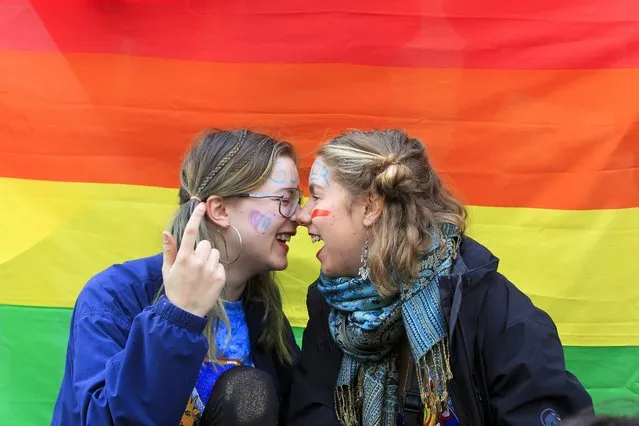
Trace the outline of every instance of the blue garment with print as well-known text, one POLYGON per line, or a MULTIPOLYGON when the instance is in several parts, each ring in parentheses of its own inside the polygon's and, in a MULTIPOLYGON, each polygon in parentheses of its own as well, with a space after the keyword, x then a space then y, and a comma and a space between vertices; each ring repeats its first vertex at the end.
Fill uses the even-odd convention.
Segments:
POLYGON ((251 358, 251 352, 248 327, 246 321, 246 315, 243 302, 238 300, 237 302, 224 302, 231 329, 230 337, 228 334, 228 329, 224 323, 220 322, 216 335, 217 355, 218 360, 222 363, 229 362, 224 365, 217 365, 209 361, 203 362, 196 385, 196 390, 203 408, 207 403, 214 385, 216 381, 221 374, 239 363, 248 366, 253 366, 251 358))

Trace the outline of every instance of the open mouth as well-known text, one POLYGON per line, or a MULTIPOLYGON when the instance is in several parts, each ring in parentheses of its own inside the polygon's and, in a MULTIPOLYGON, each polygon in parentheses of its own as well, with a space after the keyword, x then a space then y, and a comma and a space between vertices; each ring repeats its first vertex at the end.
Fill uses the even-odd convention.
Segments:
POLYGON ((289 234, 284 233, 280 234, 277 234, 276 237, 277 242, 287 251, 289 250, 288 243, 293 235, 294 234, 289 234))
MULTIPOLYGON (((311 238, 312 243, 314 244, 323 240, 320 235, 314 234, 309 234, 311 238)), ((320 248, 316 254, 316 256, 319 260, 320 259, 320 255, 323 251, 325 247, 325 245, 321 245, 323 246, 320 248)))
POLYGON ((321 237, 321 236, 314 234, 310 234, 312 242, 312 243, 316 243, 320 241, 323 241, 321 237))

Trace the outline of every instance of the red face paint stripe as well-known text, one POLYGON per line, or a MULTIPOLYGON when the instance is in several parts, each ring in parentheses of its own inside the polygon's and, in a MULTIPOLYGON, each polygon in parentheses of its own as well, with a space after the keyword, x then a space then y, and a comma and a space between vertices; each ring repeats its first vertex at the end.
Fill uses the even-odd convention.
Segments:
POLYGON ((311 218, 326 216, 328 216, 330 215, 330 211, 326 210, 318 209, 314 209, 311 214, 311 218))

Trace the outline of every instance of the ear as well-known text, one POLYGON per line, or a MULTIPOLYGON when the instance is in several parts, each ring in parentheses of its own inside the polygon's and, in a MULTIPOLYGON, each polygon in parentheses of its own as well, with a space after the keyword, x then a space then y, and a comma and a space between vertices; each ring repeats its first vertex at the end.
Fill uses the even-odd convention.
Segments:
POLYGON ((206 213, 209 220, 216 225, 222 228, 228 228, 230 221, 228 211, 223 199, 218 196, 211 196, 207 198, 206 203, 207 208, 206 213))
POLYGON ((368 228, 372 226, 378 219, 383 211, 384 205, 382 198, 378 195, 374 194, 370 194, 367 198, 365 206, 363 221, 364 226, 368 228))

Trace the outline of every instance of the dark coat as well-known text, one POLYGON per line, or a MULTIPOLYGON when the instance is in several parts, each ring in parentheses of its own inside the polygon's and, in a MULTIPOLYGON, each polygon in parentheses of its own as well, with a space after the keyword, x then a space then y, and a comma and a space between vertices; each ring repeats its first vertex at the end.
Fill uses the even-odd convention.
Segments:
MULTIPOLYGON (((533 305, 530 299, 497 271, 498 259, 485 248, 470 238, 464 237, 451 274, 440 281, 441 301, 448 327, 453 378, 449 383, 449 389, 456 414, 463 426, 497 425, 538 426, 549 426, 580 411, 592 409, 592 399, 578 380, 566 370, 563 349, 554 323, 546 313, 533 305)), ((302 353, 294 375, 290 399, 289 425, 339 425, 335 415, 333 394, 343 353, 332 340, 328 326, 330 308, 314 284, 309 287, 307 298, 309 321, 303 337, 302 353)))

